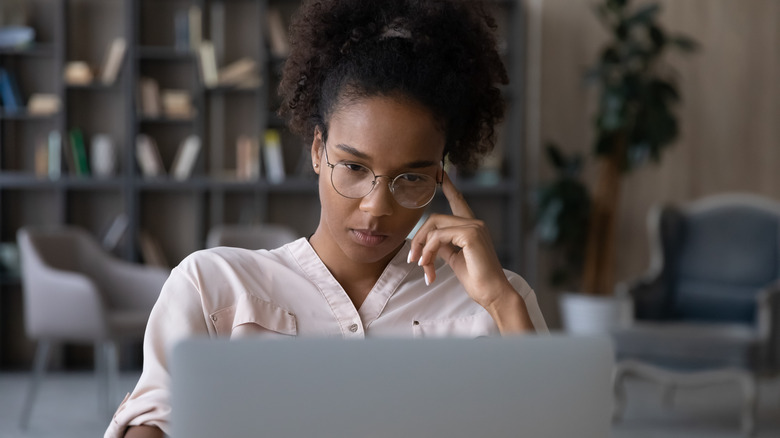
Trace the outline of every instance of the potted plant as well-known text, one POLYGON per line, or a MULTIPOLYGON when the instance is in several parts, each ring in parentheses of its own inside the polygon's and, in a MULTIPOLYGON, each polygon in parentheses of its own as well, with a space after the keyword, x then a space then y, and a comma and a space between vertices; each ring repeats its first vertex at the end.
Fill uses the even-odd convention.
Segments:
MULTIPOLYGON (((587 235, 578 241, 582 246, 582 274, 581 291, 588 296, 612 296, 615 290, 614 274, 616 245, 615 239, 622 178, 627 173, 649 162, 659 162, 663 152, 678 135, 678 122, 672 108, 679 102, 680 97, 669 67, 663 63, 663 56, 667 50, 674 49, 689 52, 696 50, 697 44, 688 36, 667 34, 658 22, 659 4, 645 4, 637 8, 631 8, 629 0, 603 0, 595 9, 597 17, 611 35, 594 66, 586 75, 587 82, 598 89, 598 109, 594 119, 595 134, 592 146, 592 156, 597 167, 595 184, 590 192, 590 201, 587 205, 587 235)), ((604 319, 607 314, 621 314, 611 310, 600 314, 597 319, 604 319)), ((540 208, 540 219, 550 213, 540 208)), ((606 303, 614 307, 622 303, 606 303)), ((594 299, 589 301, 610 301, 594 299)), ((550 157, 554 164, 557 159, 550 157)))

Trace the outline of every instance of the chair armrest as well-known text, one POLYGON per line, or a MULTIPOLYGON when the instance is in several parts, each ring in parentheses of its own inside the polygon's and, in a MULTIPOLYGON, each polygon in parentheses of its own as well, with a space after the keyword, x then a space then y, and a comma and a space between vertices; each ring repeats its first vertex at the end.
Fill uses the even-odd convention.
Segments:
POLYGON ((624 293, 631 297, 634 303, 635 315, 636 319, 653 320, 667 319, 668 311, 668 305, 662 273, 658 273, 642 277, 631 283, 627 286, 624 293))
POLYGON ((766 354, 769 362, 775 370, 780 370, 780 280, 760 290, 756 297, 757 303, 756 317, 758 334, 768 348, 766 354))
POLYGON ((48 338, 90 342, 108 335, 106 318, 102 300, 98 288, 90 278, 85 275, 73 272, 38 266, 35 270, 27 271, 23 277, 23 286, 25 290, 25 324, 28 335, 34 338, 48 338))

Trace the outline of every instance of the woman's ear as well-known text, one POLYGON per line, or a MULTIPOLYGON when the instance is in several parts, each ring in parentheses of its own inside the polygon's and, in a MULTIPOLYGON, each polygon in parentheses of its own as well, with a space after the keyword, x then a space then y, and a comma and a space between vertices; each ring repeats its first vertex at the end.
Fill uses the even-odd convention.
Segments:
POLYGON ((311 156, 313 169, 316 174, 319 174, 320 172, 322 157, 322 153, 324 145, 322 138, 322 134, 319 128, 315 128, 313 140, 311 148, 311 156))

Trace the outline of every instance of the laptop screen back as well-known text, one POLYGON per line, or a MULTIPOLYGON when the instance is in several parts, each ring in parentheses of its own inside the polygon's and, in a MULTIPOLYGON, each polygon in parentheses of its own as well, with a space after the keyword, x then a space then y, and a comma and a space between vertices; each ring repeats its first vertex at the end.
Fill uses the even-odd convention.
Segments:
POLYGON ((604 437, 610 435, 612 351, 608 339, 554 335, 470 340, 456 339, 426 340, 381 339, 360 341, 299 339, 288 341, 240 340, 236 341, 192 339, 181 342, 174 350, 172 368, 172 437, 375 438, 420 437, 433 438, 514 437, 604 437))

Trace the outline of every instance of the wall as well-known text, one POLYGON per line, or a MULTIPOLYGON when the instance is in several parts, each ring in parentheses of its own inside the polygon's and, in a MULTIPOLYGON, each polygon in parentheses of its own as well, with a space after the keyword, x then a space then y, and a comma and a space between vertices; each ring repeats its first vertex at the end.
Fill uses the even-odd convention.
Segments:
MULTIPOLYGON (((702 45, 702 51, 690 57, 670 56, 669 61, 678 74, 678 85, 684 100, 680 108, 681 135, 658 166, 650 165, 628 176, 623 187, 619 222, 617 280, 628 280, 642 274, 649 263, 645 219, 652 204, 664 202, 680 202, 727 191, 741 191, 762 194, 780 201, 780 50, 776 47, 780 40, 780 2, 773 0, 734 1, 730 0, 662 1, 662 23, 668 31, 687 33, 702 45)), ((591 119, 595 106, 593 90, 586 89, 581 78, 607 36, 592 12, 593 1, 553 0, 531 0, 529 4, 530 54, 534 54, 533 45, 538 47, 537 63, 529 59, 529 96, 538 95, 538 102, 529 109, 529 167, 538 165, 532 158, 540 156, 540 144, 553 140, 568 150, 589 151, 592 136, 591 119)), ((548 295, 553 290, 543 282, 546 274, 545 255, 542 251, 535 274, 535 287, 540 295, 548 295)), ((531 189, 540 180, 551 177, 551 169, 544 163, 539 170, 528 168, 531 189)), ((551 299, 542 296, 539 300, 550 305, 551 299)), ((555 325, 554 309, 545 309, 553 313, 550 318, 555 325)), ((590 168, 588 178, 594 177, 590 168)))

